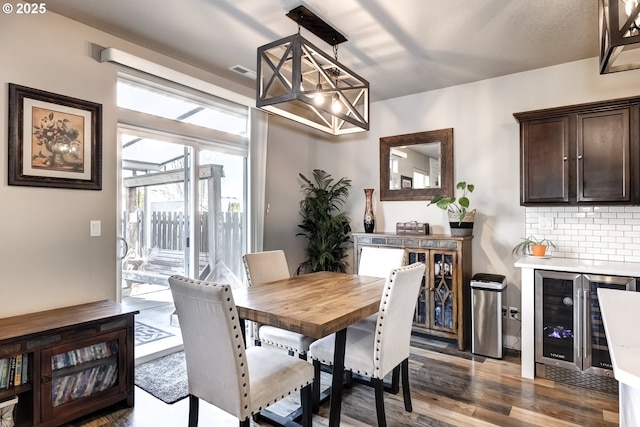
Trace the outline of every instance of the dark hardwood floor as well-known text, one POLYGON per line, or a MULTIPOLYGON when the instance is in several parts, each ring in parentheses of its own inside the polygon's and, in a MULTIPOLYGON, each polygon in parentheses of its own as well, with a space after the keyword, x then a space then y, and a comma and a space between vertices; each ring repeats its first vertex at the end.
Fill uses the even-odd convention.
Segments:
MULTIPOLYGON (((398 395, 385 394, 388 426, 473 427, 503 426, 508 427, 618 427, 618 396, 563 384, 543 379, 527 380, 520 378, 520 361, 518 355, 509 351, 503 360, 496 360, 458 351, 456 345, 434 340, 418 338, 413 341, 410 367, 413 413, 405 413, 401 391, 398 395)), ((167 405, 136 387, 136 403, 134 408, 114 408, 70 424, 66 427, 175 427, 187 425, 188 398, 171 405, 167 405)), ((361 427, 376 425, 373 389, 355 383, 352 388, 345 390, 342 412, 341 426, 361 427)), ((238 426, 238 420, 203 402, 201 406, 200 426, 233 427, 238 426)), ((314 426, 326 426, 328 422, 328 402, 313 419, 314 426)))

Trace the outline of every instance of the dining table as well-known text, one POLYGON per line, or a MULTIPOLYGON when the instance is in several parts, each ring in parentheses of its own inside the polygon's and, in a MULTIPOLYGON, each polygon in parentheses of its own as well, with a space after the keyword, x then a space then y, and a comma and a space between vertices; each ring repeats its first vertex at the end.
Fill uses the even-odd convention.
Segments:
POLYGON ((233 295, 241 322, 248 320, 300 333, 307 336, 318 339, 335 333, 335 345, 330 398, 329 427, 337 427, 340 423, 346 339, 347 328, 358 321, 378 312, 383 290, 386 280, 382 278, 335 272, 317 272, 233 290, 233 295))

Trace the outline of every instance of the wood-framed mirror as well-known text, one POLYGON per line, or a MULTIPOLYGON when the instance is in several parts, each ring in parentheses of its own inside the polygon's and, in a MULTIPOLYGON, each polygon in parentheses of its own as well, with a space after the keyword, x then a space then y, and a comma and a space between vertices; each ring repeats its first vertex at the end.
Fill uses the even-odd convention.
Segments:
POLYGON ((453 196, 453 128, 443 129, 380 138, 380 197, 381 201, 404 200, 429 200, 436 195, 453 196))

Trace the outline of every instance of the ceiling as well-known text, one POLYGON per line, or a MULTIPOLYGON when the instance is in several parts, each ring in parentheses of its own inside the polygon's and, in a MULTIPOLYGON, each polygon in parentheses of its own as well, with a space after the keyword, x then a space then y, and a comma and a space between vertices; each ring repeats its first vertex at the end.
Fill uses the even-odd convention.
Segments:
MULTIPOLYGON (((240 65, 256 71, 257 47, 298 32, 297 24, 285 15, 288 11, 302 4, 343 34, 349 40, 339 45, 338 60, 371 83, 370 100, 377 101, 427 91, 598 56, 598 2, 593 0, 232 0, 57 0, 46 4, 50 10, 211 72, 248 87, 255 88, 255 81, 228 69, 240 65)), ((333 52, 330 46, 302 28, 301 35, 329 54, 333 52)))

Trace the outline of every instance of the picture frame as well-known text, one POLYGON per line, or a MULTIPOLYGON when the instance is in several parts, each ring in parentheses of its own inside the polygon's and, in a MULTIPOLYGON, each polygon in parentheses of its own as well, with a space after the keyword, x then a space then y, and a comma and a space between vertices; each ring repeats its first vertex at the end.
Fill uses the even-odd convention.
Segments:
POLYGON ((407 176, 401 175, 401 188, 404 189, 411 189, 413 185, 413 178, 407 176))
POLYGON ((8 185, 91 190, 102 190, 102 105, 92 102, 9 83, 8 185))

